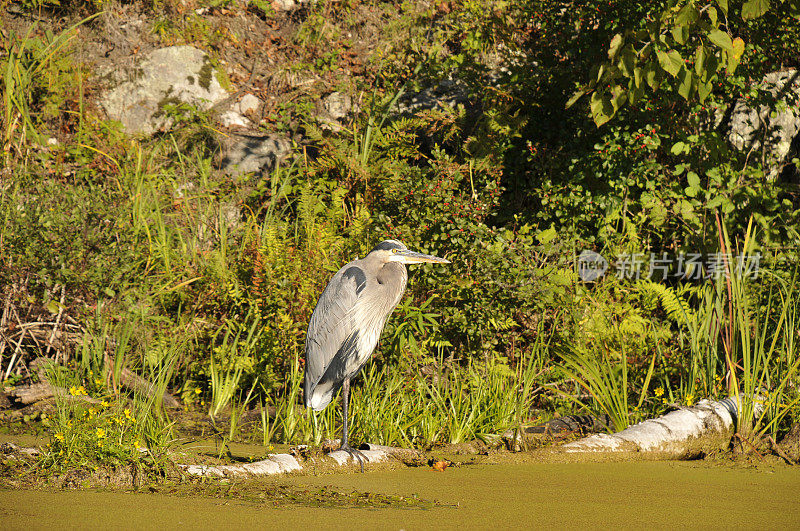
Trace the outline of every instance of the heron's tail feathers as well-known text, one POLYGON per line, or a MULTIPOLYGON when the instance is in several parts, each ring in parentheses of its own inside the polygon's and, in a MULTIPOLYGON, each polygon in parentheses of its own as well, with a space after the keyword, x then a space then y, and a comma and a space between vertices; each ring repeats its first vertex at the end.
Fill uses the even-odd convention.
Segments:
POLYGON ((320 383, 310 390, 306 389, 306 406, 313 409, 315 411, 320 411, 326 408, 330 403, 336 390, 330 383, 320 383))

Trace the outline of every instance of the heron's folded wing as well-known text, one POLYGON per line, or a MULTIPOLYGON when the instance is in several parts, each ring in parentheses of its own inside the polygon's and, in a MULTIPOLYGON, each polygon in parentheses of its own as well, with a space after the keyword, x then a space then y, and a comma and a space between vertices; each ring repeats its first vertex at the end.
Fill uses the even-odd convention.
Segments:
POLYGON ((353 316, 359 301, 359 296, 366 286, 366 278, 364 272, 356 265, 348 264, 332 278, 319 300, 310 320, 306 341, 306 366, 305 385, 307 405, 311 406, 313 401, 321 408, 331 400, 328 396, 335 392, 341 382, 332 382, 325 390, 326 399, 322 405, 319 400, 312 401, 317 386, 332 364, 343 364, 348 356, 354 353, 357 344, 358 332, 353 316))

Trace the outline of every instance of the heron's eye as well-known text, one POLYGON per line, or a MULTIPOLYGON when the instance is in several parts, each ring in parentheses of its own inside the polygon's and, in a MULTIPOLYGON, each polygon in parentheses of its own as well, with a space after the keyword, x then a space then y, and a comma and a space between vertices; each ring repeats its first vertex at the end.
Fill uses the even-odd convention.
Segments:
POLYGON ((396 248, 394 248, 391 250, 393 254, 396 254, 398 251, 398 249, 396 248))

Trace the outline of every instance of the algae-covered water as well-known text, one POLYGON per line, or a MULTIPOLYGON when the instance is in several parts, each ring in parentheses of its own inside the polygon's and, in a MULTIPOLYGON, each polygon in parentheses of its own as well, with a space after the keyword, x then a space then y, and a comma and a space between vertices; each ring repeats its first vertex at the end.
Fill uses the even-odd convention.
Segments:
POLYGON ((484 464, 434 471, 426 467, 314 476, 287 476, 247 482, 217 483, 202 496, 190 491, 132 493, 85 491, 0 490, 0 529, 104 528, 127 529, 180 527, 229 529, 297 526, 327 529, 398 529, 485 527, 516 528, 549 527, 562 528, 607 527, 662 528, 671 527, 800 529, 800 467, 744 467, 714 462, 611 462, 603 463, 532 463, 484 464), (384 494, 389 499, 416 501, 405 507, 400 503, 358 505, 357 500, 381 499, 384 494))

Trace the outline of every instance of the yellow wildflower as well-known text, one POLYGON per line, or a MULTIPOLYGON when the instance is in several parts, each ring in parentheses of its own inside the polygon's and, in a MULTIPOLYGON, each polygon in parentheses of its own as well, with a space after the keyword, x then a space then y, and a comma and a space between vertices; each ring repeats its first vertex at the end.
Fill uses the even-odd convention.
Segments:
POLYGON ((106 408, 110 406, 110 403, 105 400, 102 400, 101 405, 104 408, 106 408))
POLYGON ((77 387, 75 386, 71 386, 69 390, 70 394, 73 396, 88 396, 83 385, 77 387))
POLYGON ((95 384, 99 387, 101 387, 103 383, 101 379, 97 378, 99 379, 95 379, 95 384))
POLYGON ((654 390, 654 393, 656 397, 661 397, 664 393, 664 389, 661 387, 659 387, 654 390))
POLYGON ((687 406, 690 406, 694 404, 694 395, 692 394, 687 394, 685 398, 685 402, 687 406))
POLYGON ((135 418, 132 415, 130 409, 126 408, 124 411, 125 417, 132 422, 135 422, 135 418))
POLYGON ((195 392, 196 394, 200 394, 202 392, 200 388, 195 388, 195 392))
POLYGON ((106 433, 104 429, 99 427, 96 430, 96 435, 98 439, 101 439, 105 437, 106 435, 106 433))
POLYGON ((64 437, 63 433, 59 432, 54 434, 54 437, 60 441, 64 442, 64 437))

